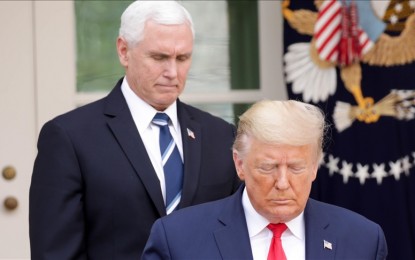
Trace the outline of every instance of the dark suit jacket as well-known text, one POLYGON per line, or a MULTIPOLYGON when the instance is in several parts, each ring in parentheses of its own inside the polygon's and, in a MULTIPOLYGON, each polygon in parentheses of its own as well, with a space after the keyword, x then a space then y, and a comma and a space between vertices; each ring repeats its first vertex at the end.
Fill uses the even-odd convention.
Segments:
MULTIPOLYGON (((173 259, 178 260, 195 259, 253 259, 242 202, 243 185, 238 192, 228 198, 180 210, 166 217, 159 219, 154 224, 142 258, 144 260, 173 259)), ((306 259, 321 260, 325 259, 354 260, 386 259, 387 249, 385 238, 381 227, 362 216, 346 209, 309 199, 306 206, 304 215, 306 232, 306 259), (324 248, 324 240, 332 244, 332 249, 324 248)))
MULTIPOLYGON (((100 100, 57 117, 44 125, 39 136, 37 157, 35 161, 30 191, 29 223, 32 259, 139 259, 154 221, 166 213, 159 182, 122 93, 120 80, 108 96, 100 100)), ((235 134, 235 127, 221 119, 178 101, 177 105, 178 119, 181 126, 184 157, 184 183, 180 208, 218 199, 228 196, 236 190, 239 183, 234 166, 231 149, 235 134), (195 139, 188 136, 187 128, 194 132, 195 139)))

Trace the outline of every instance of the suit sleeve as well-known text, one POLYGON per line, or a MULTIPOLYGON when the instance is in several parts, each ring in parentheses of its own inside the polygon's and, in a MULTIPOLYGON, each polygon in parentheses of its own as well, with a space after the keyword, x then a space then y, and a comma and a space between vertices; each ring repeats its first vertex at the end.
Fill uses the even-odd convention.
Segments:
POLYGON ((376 258, 376 260, 386 260, 388 252, 386 239, 384 233, 382 229, 379 225, 377 225, 378 229, 378 248, 376 258))
POLYGON ((38 153, 34 165, 29 197, 29 228, 32 259, 86 259, 84 236, 83 197, 81 173, 74 148, 68 135, 63 128, 59 126, 56 122, 50 121, 43 127, 39 136, 38 145, 38 153))
POLYGON ((167 238, 166 238, 164 226, 160 219, 153 224, 149 238, 145 247, 143 253, 141 260, 167 260, 172 259, 170 253, 168 246, 167 238))

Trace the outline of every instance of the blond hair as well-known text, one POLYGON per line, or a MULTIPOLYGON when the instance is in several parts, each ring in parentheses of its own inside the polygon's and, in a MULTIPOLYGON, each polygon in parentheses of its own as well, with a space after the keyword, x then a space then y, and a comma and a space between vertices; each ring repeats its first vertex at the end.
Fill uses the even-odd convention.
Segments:
POLYGON ((291 100, 285 101, 278 101, 264 100, 256 103, 248 109, 245 113, 240 116, 240 120, 238 126, 237 135, 232 149, 237 152, 242 157, 246 154, 249 148, 250 141, 253 138, 261 142, 273 144, 286 144, 295 146, 299 146, 311 144, 316 145, 317 149, 317 157, 319 160, 322 155, 324 137, 327 127, 323 113, 318 107, 298 101, 291 100))

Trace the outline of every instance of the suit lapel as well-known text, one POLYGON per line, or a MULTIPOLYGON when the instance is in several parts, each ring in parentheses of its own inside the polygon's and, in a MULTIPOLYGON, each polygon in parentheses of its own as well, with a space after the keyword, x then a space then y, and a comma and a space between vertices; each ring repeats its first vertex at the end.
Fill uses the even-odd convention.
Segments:
POLYGON ((146 151, 145 147, 137 130, 127 104, 121 92, 121 84, 122 80, 120 80, 115 88, 108 96, 104 113, 109 117, 107 121, 109 127, 113 133, 136 172, 138 176, 141 180, 148 193, 157 209, 160 216, 166 215, 164 203, 160 188, 160 184, 156 174, 146 151))
POLYGON ((244 185, 241 186, 238 191, 227 200, 227 204, 223 206, 224 210, 223 213, 218 218, 218 220, 223 226, 214 231, 214 236, 223 259, 253 259, 249 236, 247 228, 245 216, 241 201, 244 185))
POLYGON ((201 125, 191 116, 182 103, 178 99, 177 104, 177 110, 178 118, 180 123, 184 158, 184 180, 181 201, 179 207, 182 208, 188 206, 190 206, 194 195, 196 194, 197 185, 199 181, 201 159, 202 139, 202 132, 201 125))
POLYGON ((335 259, 335 254, 337 247, 336 238, 336 234, 331 231, 330 224, 330 220, 328 216, 324 214, 323 210, 318 209, 315 200, 309 199, 306 206, 304 215, 305 219, 306 235, 306 259, 335 259))

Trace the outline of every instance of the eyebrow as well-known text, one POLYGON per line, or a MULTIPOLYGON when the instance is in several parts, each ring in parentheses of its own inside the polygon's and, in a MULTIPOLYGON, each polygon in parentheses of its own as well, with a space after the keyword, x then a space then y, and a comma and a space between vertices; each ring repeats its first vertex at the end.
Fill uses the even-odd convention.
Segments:
MULTIPOLYGON (((170 54, 157 51, 149 51, 148 54, 149 56, 160 55, 158 56, 168 57, 172 57, 172 55, 170 55, 170 54)), ((192 52, 188 52, 188 53, 177 54, 176 56, 183 56, 190 57, 192 54, 192 52)))

